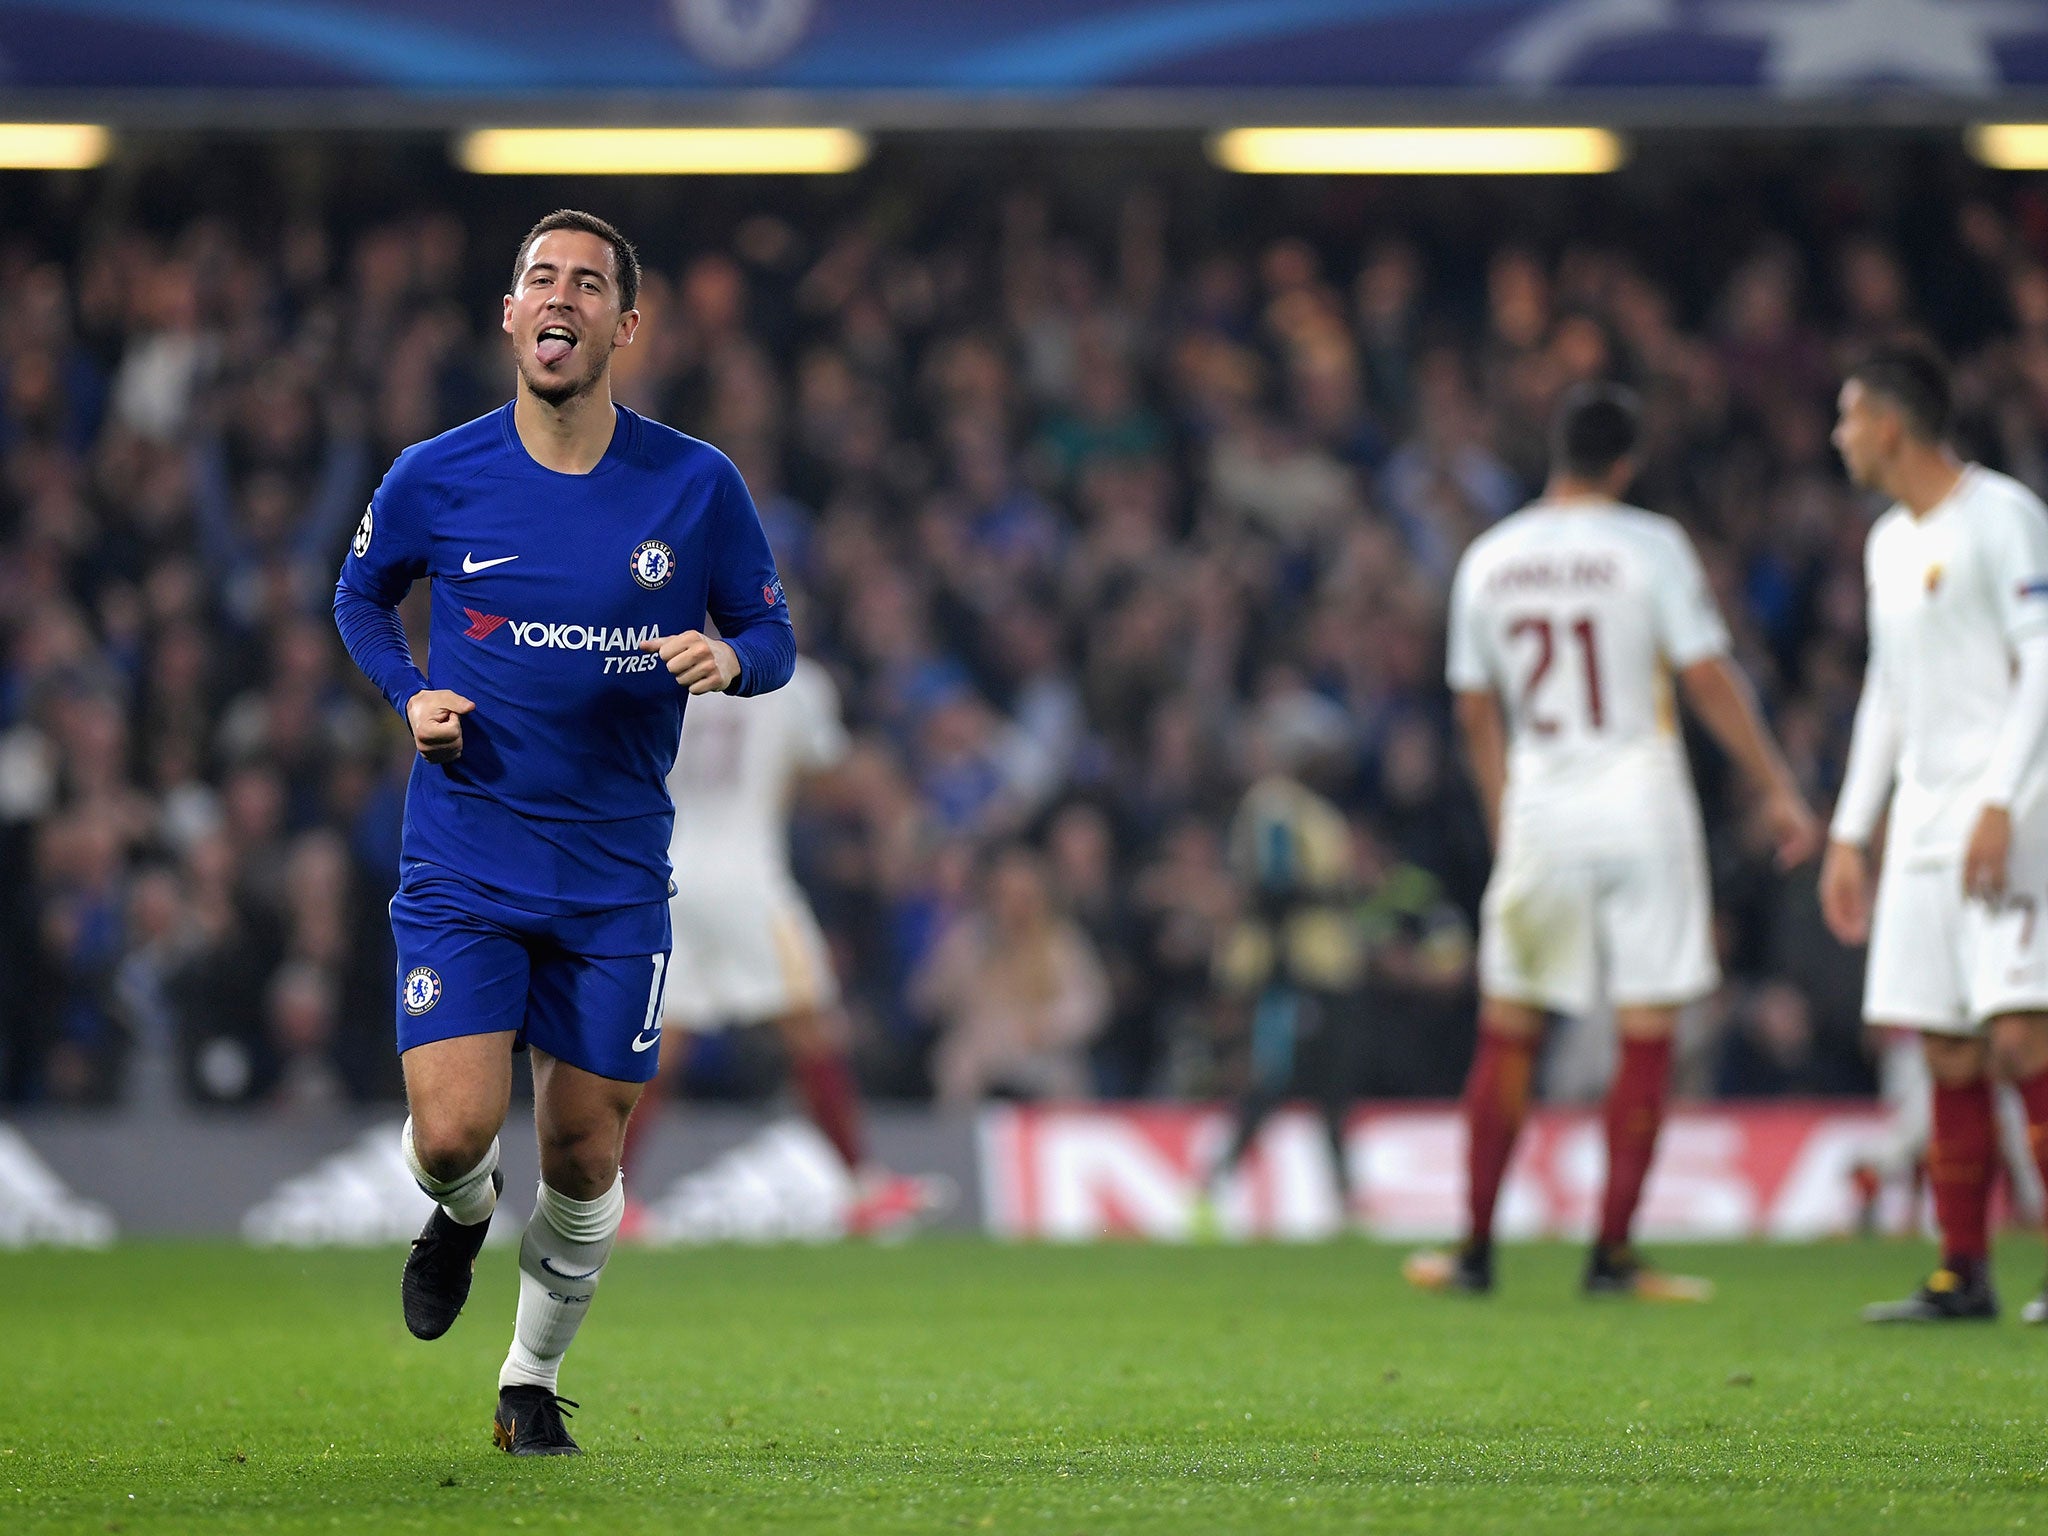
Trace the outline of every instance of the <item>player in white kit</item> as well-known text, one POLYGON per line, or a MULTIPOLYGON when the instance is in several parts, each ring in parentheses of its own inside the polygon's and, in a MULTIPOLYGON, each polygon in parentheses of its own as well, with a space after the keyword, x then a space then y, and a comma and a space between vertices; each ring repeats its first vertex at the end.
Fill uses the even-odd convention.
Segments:
POLYGON ((1527 1108, 1533 1059, 1546 1013, 1584 1015, 1605 991, 1621 1033, 1620 1064, 1605 1107, 1608 1183, 1584 1283, 1588 1292, 1705 1300, 1705 1283, 1652 1270, 1631 1251, 1627 1238, 1660 1127, 1677 1012, 1718 986, 1705 841, 1673 698, 1673 675, 1695 714, 1763 794, 1762 810, 1787 867, 1817 850, 1819 831, 1732 661, 1726 629, 1690 540, 1674 521, 1619 502, 1639 468, 1640 408, 1631 392, 1610 386, 1581 386, 1562 401, 1552 433, 1552 474, 1543 499, 1503 520, 1466 550, 1452 588, 1446 672, 1494 843, 1496 861, 1481 909, 1479 1039, 1463 1102, 1468 1131, 1469 1230, 1461 1249, 1412 1255, 1403 1273, 1424 1288, 1487 1292, 1492 1286, 1494 1202, 1527 1108))
MULTIPOLYGON (((1957 457, 1947 442, 1951 395, 1945 367, 1930 350, 1904 345, 1878 349, 1841 386, 1835 441, 1853 480, 1895 500, 1872 528, 1866 548, 1870 658, 1821 879, 1821 905, 1831 929, 1845 943, 1869 942, 1864 1014, 1871 1024, 1919 1031, 1933 1085, 1928 1170, 1943 1245, 1942 1264, 1913 1297, 1865 1309, 1870 1322, 1995 1318, 1999 1307, 1988 1274, 1987 1209, 1998 1157, 1990 1076, 2009 1078, 2025 1107, 2035 1159, 2048 1159, 2048 936, 2040 932, 2040 904, 2048 899, 2048 777, 2041 752, 2048 721, 2048 511, 2023 485, 1957 457), (1889 798, 1890 814, 1874 904, 1866 849, 1889 798)), ((2022 1315, 2041 1322, 2048 1310, 2038 1299, 2022 1315)))
MULTIPOLYGON (((838 983, 826 942, 789 865, 789 806, 801 780, 839 764, 849 750, 835 686, 821 665, 801 655, 787 687, 751 700, 719 695, 709 709, 695 699, 668 782, 676 813, 669 857, 678 876, 671 902, 673 945, 661 1005, 664 1026, 683 1036, 772 1022, 788 1055, 792 1078, 810 1116, 857 1179, 848 1229, 867 1235, 895 1229, 929 1213, 945 1196, 940 1182, 897 1175, 867 1165, 859 1090, 851 1068, 838 983)), ((688 1055, 686 1038, 670 1040, 651 1098, 672 1083, 688 1055)), ((643 1133, 652 1116, 636 1115, 632 1129, 643 1133)), ((629 1137, 629 1162, 641 1136, 629 1137)))
POLYGON ((837 766, 849 750, 833 682, 818 663, 802 657, 784 698, 764 710, 746 707, 753 701, 721 697, 727 707, 702 711, 690 721, 668 782, 677 813, 670 852, 679 890, 670 903, 676 939, 663 1000, 664 1023, 694 1033, 775 1020, 795 1058, 819 1051, 840 999, 836 978, 819 926, 790 869, 787 841, 789 804, 801 779, 837 766))

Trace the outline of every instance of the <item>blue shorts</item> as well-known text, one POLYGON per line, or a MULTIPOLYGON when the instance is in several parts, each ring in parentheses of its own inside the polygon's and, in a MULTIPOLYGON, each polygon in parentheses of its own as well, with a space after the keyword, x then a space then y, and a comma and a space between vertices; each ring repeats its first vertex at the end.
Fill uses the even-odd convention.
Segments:
POLYGON ((661 995, 672 938, 666 900, 604 912, 565 915, 538 913, 507 905, 473 884, 435 865, 408 860, 390 912, 397 953, 397 1044, 400 1053, 427 1042, 474 1034, 514 1031, 514 1049, 529 1045, 585 1071, 621 1081, 645 1082, 655 1075, 661 1034, 661 995))

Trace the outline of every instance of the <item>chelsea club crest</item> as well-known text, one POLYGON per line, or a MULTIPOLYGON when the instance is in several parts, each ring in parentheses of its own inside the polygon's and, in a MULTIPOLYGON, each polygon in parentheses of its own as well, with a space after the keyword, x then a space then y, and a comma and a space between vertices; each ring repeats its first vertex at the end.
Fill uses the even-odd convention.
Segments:
POLYGON ((667 584, 673 575, 675 567, 673 550, 667 543, 657 540, 648 540, 637 546, 631 557, 631 571, 636 582, 645 589, 656 590, 667 584))
POLYGON ((402 1002, 407 1014, 418 1016, 430 1010, 438 1001, 442 992, 442 983, 436 972, 428 967, 420 966, 408 972, 402 983, 402 1002))

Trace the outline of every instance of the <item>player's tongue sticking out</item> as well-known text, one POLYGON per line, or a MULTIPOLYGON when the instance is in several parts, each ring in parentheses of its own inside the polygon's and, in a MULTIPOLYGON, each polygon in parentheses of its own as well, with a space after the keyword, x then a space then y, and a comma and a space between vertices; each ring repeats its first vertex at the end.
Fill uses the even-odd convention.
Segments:
POLYGON ((536 356, 543 365, 552 366, 566 357, 574 347, 574 340, 567 332, 557 329, 549 329, 542 332, 536 343, 536 356))

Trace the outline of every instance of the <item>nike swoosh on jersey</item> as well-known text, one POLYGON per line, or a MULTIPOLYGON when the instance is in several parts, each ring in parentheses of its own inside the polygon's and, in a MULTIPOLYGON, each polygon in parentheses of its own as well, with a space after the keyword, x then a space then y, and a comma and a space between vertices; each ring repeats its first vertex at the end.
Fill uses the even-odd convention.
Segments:
POLYGON ((482 561, 474 561, 473 552, 466 552, 462 565, 463 573, 470 574, 521 558, 516 555, 495 558, 482 561))

